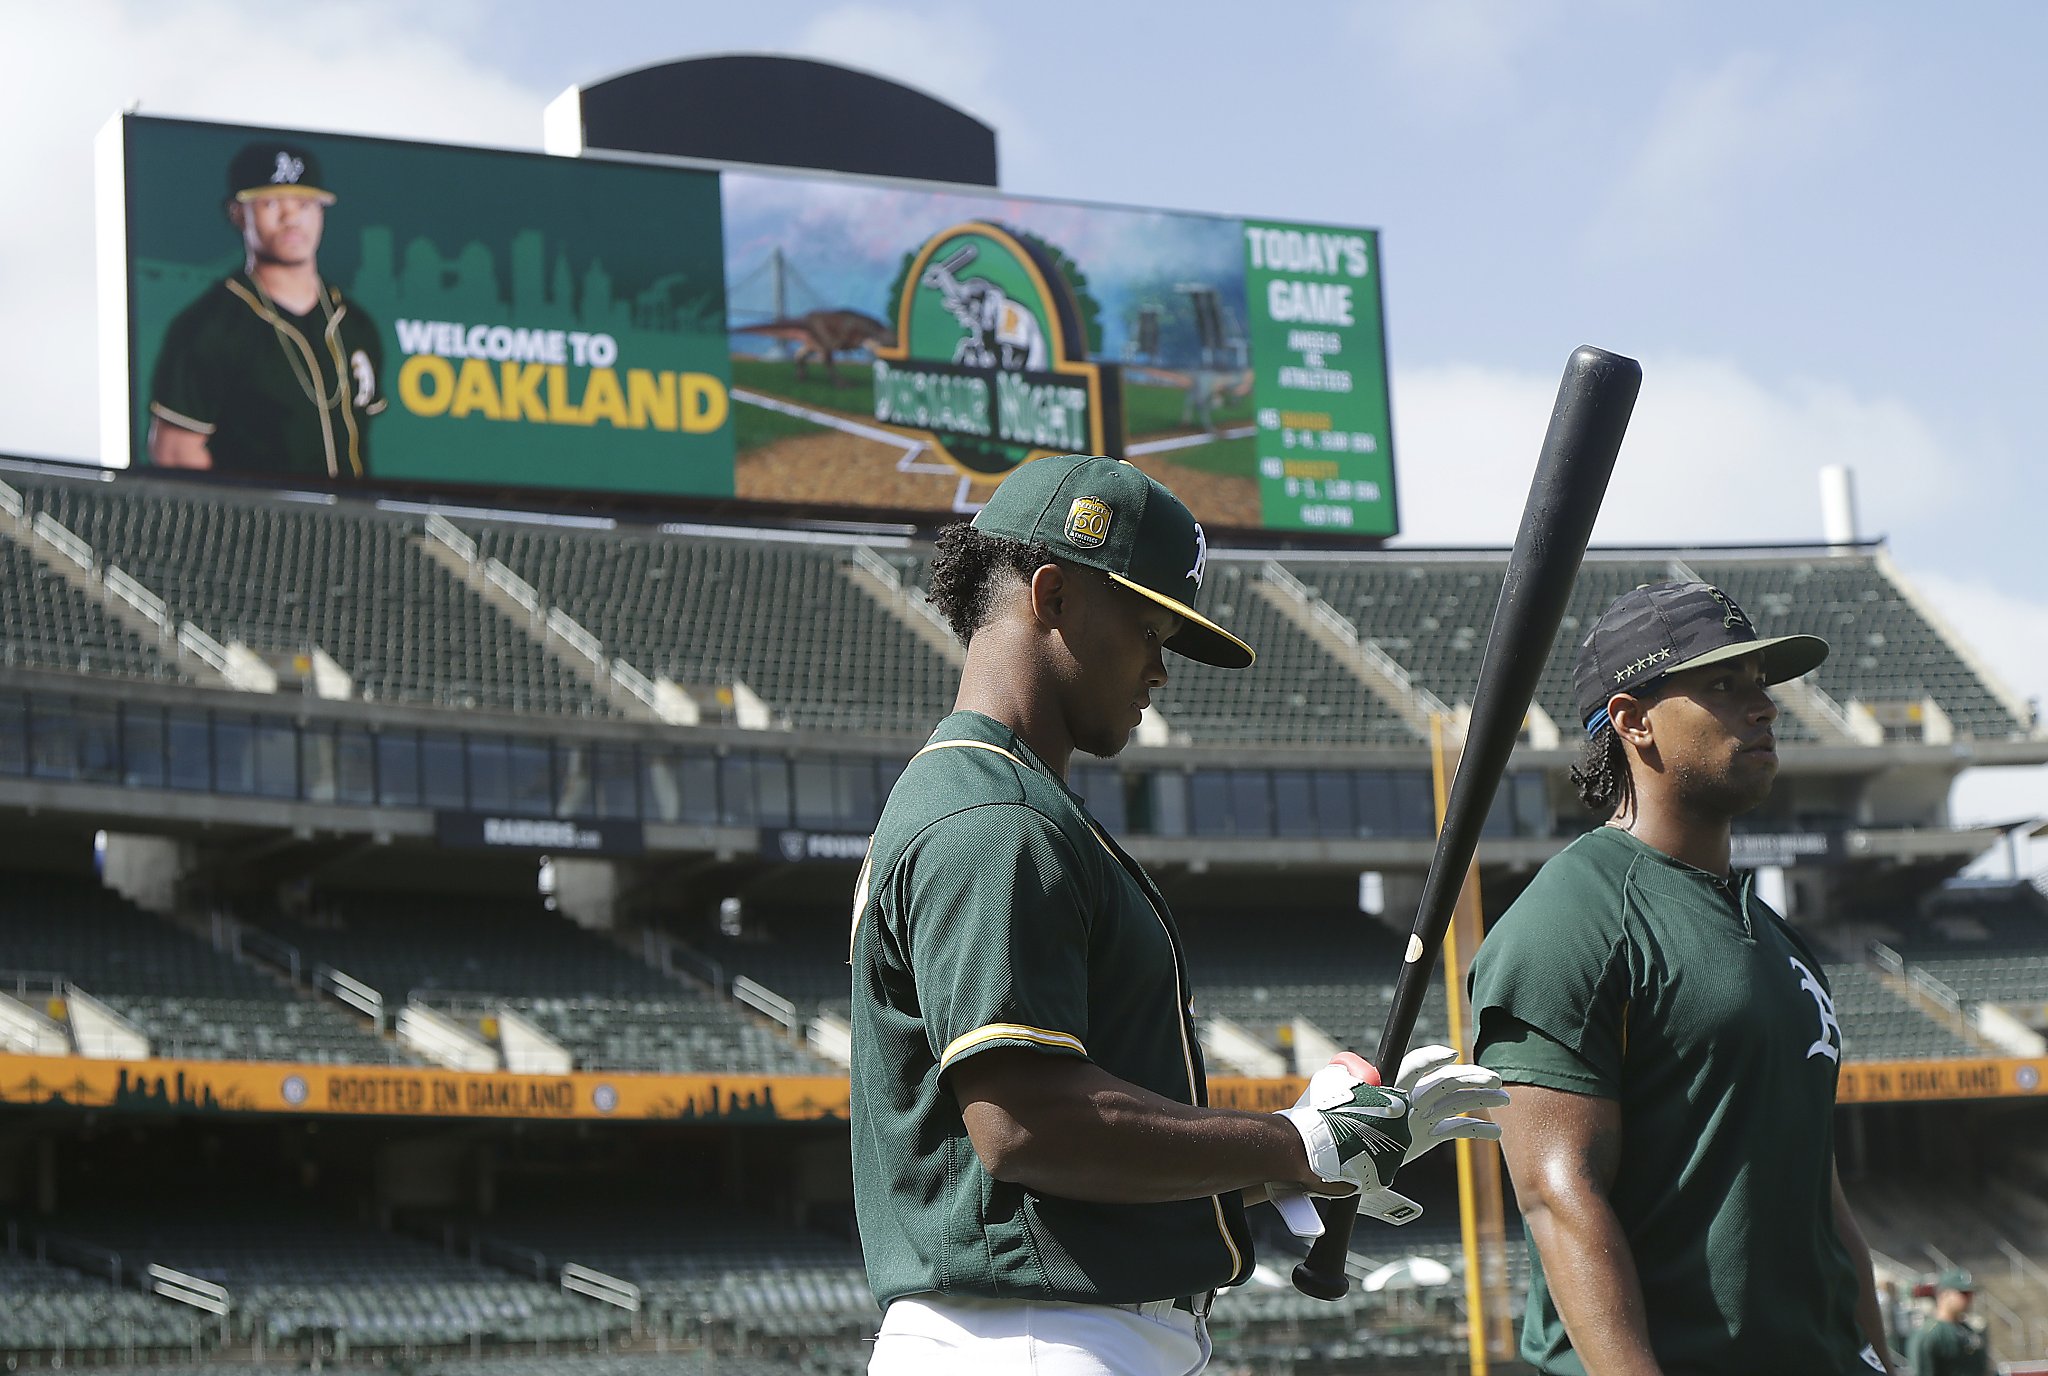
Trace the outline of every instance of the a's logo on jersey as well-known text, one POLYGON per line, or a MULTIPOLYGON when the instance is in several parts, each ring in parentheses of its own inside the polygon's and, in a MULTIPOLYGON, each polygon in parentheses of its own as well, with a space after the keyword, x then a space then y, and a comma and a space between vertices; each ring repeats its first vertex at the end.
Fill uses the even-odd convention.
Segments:
POLYGON ((1093 549, 1100 547, 1106 542, 1114 514, 1108 504, 1095 497, 1080 497, 1073 501, 1064 526, 1065 538, 1077 548, 1093 549))
POLYGON ((1195 530, 1197 543, 1195 561, 1186 576, 1193 580, 1197 589, 1201 587, 1205 571, 1208 552, 1205 533, 1199 522, 1195 522, 1195 530))
POLYGON ((1800 988, 1813 996, 1820 1020, 1820 1034, 1806 1052, 1806 1058, 1823 1055, 1839 1064, 1842 1035, 1833 998, 1809 968, 1796 957, 1788 957, 1789 962, 1800 978, 1800 988))
POLYGON ((356 385, 352 404, 358 408, 366 406, 374 399, 376 387, 375 373, 366 351, 358 349, 350 354, 350 369, 356 385))
POLYGON ((297 184, 304 173, 304 161, 284 151, 278 151, 271 179, 272 184, 297 184))

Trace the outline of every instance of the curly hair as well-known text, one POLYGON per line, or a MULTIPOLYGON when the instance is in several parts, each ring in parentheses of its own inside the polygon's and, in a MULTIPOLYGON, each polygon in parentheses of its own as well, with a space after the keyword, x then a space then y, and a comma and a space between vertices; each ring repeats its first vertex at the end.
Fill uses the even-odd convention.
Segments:
POLYGON ((1582 804, 1605 820, 1633 801, 1633 781, 1625 748, 1611 724, 1603 724, 1595 734, 1583 742, 1580 762, 1568 771, 1582 804))
POLYGON ((1044 543, 1027 544, 977 531, 970 523, 960 523, 944 528, 936 539, 927 602, 936 609, 963 644, 970 643, 973 633, 989 621, 1000 579, 1028 581, 1041 565, 1058 562, 1044 543))
MULTIPOLYGON (((1628 754, 1612 723, 1608 722, 1582 744, 1580 760, 1568 773, 1584 806, 1606 819, 1635 804, 1635 790, 1628 754)), ((1668 679, 1660 677, 1630 690, 1630 695, 1645 703, 1653 701, 1668 687, 1668 679)))

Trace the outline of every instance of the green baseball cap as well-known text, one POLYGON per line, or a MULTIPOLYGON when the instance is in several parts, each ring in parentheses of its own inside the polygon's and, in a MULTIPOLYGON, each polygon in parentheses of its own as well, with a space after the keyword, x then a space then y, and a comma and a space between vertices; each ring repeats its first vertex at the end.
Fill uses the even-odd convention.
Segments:
POLYGON ((1934 1284, 1937 1290, 1952 1290, 1965 1293, 1973 1293, 1976 1289, 1971 1273, 1967 1270, 1952 1268, 1941 1273, 1934 1284))
POLYGON ((1192 608, 1205 572, 1208 548, 1201 526, 1170 490, 1130 463, 1101 456, 1047 456, 1020 466, 1004 480, 971 524, 982 533, 1045 546, 1059 559, 1099 569, 1123 586, 1175 612, 1183 622, 1165 647, 1191 659, 1224 668, 1245 668, 1255 661, 1253 648, 1192 608))

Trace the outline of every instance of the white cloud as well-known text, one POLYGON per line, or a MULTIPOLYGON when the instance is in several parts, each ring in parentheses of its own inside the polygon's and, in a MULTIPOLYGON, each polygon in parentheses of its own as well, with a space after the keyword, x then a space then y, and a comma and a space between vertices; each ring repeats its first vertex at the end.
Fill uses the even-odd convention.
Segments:
POLYGON ((1503 6, 1483 0, 1433 0, 1427 4, 1393 7, 1365 3, 1352 12, 1354 39, 1368 51, 1384 47, 1385 57, 1374 65, 1400 90, 1406 101, 1438 119, 1473 121, 1500 106, 1518 87, 1528 65, 1522 60, 1530 40, 1553 30, 1559 13, 1552 7, 1529 2, 1503 6))
MULTIPOLYGON (((1596 544, 1815 541, 1821 536, 1818 472, 1829 464, 1846 463, 1856 470, 1863 534, 1928 519, 1957 497, 1941 475, 1962 468, 1923 418, 1894 398, 1861 396, 1837 384, 1797 380, 1770 387, 1723 360, 1645 358, 1645 381, 1594 537, 1596 544)), ((1396 464, 1405 538, 1410 543, 1512 543, 1557 385, 1553 378, 1503 370, 1456 366, 1395 371, 1396 464)))
POLYGON ((81 458, 98 454, 92 140, 107 118, 139 101, 146 113, 538 148, 541 106, 557 92, 529 90, 471 62, 459 42, 463 10, 441 15, 442 33, 422 32, 410 6, 393 2, 284 12, 253 0, 220 0, 175 6, 136 2, 118 5, 48 5, 9 10, 7 43, 0 51, 0 125, 11 132, 0 144, 0 184, 16 189, 12 212, 0 219, 0 449, 81 458))
POLYGON ((1841 135, 1854 130, 1865 99, 1862 81, 1840 62, 1792 61, 1749 52, 1734 54, 1713 71, 1675 79, 1652 119, 1635 157, 1618 180, 1602 214, 1592 218, 1589 230, 1603 253, 1616 252, 1616 245, 1636 245, 1638 251, 1662 254, 1699 247, 1758 212, 1784 174, 1820 159, 1841 135))

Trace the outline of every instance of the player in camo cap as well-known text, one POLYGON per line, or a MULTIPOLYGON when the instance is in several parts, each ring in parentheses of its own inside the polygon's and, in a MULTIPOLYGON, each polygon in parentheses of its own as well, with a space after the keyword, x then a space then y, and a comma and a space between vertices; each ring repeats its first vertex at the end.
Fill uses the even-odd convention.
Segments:
POLYGON ((1475 1058, 1513 1085, 1514 1102, 1500 1113, 1502 1143, 1531 1239, 1532 1277, 1520 1353, 1538 1371, 1734 1372, 1842 1376, 1890 1369, 1868 1252, 1835 1173, 1832 1129, 1842 1033, 1822 961, 1758 893, 1753 875, 1731 869, 1731 821, 1767 799, 1778 771, 1776 708, 1767 687, 1817 668, 1829 647, 1812 635, 1762 637, 1731 597, 1703 582, 1638 587, 1609 606, 1581 645, 1574 678, 1587 758, 1574 773, 1586 805, 1606 820, 1549 861, 1488 934, 1473 963, 1475 1058))

